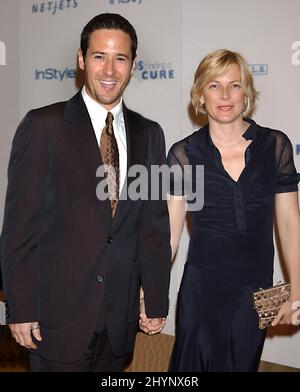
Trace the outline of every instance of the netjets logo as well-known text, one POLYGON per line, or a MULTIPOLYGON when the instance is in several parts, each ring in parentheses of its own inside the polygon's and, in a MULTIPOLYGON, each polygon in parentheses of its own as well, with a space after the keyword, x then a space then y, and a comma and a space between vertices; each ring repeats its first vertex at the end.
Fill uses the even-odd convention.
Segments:
POLYGON ((296 41, 292 43, 291 50, 293 51, 291 59, 293 65, 295 66, 299 66, 300 64, 300 41, 296 41))
POLYGON ((109 4, 111 5, 126 4, 133 3, 137 4, 141 4, 142 2, 142 0, 109 0, 109 4))
POLYGON ((268 64, 249 64, 249 68, 253 76, 262 75, 267 75, 268 73, 268 64))
POLYGON ((0 65, 5 66, 6 64, 6 46, 4 42, 0 41, 0 65))
POLYGON ((77 8, 79 4, 79 0, 58 0, 54 1, 45 1, 40 3, 36 3, 32 4, 32 12, 33 14, 42 13, 49 13, 53 15, 60 11, 63 11, 74 8, 77 8))

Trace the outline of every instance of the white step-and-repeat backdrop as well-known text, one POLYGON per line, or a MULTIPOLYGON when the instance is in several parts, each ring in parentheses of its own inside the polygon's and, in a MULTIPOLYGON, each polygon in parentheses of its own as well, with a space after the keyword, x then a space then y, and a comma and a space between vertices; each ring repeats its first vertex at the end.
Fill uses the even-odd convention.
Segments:
MULTIPOLYGON (((136 28, 139 39, 137 68, 124 98, 128 106, 161 123, 165 131, 167 147, 199 127, 190 107, 190 90, 195 70, 199 62, 208 52, 220 48, 227 48, 241 52, 246 58, 254 76, 256 87, 260 92, 258 107, 254 117, 260 124, 283 130, 288 134, 294 144, 296 165, 300 171, 299 107, 300 97, 300 30, 299 26, 300 0, 225 0, 55 0, 51 1, 29 0, 0 0, 0 81, 1 85, 0 104, 1 129, 0 158, 0 219, 2 220, 6 178, 6 170, 11 141, 17 124, 29 109, 69 98, 77 91, 76 62, 80 33, 84 25, 95 15, 102 12, 118 12, 128 18, 136 28)), ((263 354, 263 360, 300 367, 300 332, 287 333, 272 331, 266 342, 263 354)), ((187 250, 188 234, 185 228, 179 251, 172 271, 170 316, 164 332, 174 334, 175 303, 187 250)), ((276 256, 275 265, 275 281, 282 279, 280 264, 276 256)))

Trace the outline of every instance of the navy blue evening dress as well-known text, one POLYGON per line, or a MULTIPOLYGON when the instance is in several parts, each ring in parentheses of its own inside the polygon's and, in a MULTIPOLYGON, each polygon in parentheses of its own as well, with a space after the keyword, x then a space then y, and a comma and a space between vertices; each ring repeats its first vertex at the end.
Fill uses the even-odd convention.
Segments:
MULTIPOLYGON (((296 192, 300 177, 295 168, 293 158, 293 148, 288 138, 283 132, 261 127, 252 120, 246 119, 250 124, 243 137, 251 142, 245 153, 245 167, 237 181, 233 180, 223 167, 220 154, 210 138, 209 127, 205 127, 173 145, 168 155, 169 166, 178 165, 182 170, 185 165, 204 165, 204 204, 201 210, 191 212, 192 228, 188 254, 178 298, 176 328, 176 337, 169 367, 169 371, 257 371, 266 333, 258 328, 258 317, 252 306, 252 292, 258 288, 272 285, 274 248, 273 241, 273 218, 275 193, 296 192)), ((176 180, 176 174, 170 193, 179 194, 175 190, 176 180)))

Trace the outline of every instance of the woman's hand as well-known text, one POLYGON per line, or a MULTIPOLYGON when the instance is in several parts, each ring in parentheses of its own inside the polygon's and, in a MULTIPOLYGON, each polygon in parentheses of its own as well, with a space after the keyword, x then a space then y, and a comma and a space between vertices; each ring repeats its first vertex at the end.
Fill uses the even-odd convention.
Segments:
POLYGON ((287 300, 287 301, 283 303, 277 315, 273 321, 271 325, 275 326, 279 324, 284 325, 284 324, 289 325, 299 325, 300 323, 300 301, 293 301, 287 300))

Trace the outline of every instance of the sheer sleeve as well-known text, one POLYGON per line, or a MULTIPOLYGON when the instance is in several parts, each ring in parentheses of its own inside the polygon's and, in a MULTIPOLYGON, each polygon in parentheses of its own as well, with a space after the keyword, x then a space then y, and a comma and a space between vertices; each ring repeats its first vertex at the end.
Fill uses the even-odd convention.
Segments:
POLYGON ((167 160, 170 170, 170 179, 169 194, 176 196, 180 196, 184 195, 184 166, 188 164, 188 160, 185 153, 185 149, 186 141, 184 140, 174 144, 169 151, 168 155, 167 160))
POLYGON ((296 170, 294 163, 293 156, 293 148, 291 143, 288 137, 284 134, 280 132, 277 136, 277 149, 276 154, 277 170, 276 189, 276 193, 294 192, 298 190, 298 186, 297 185, 300 179, 300 174, 296 170))

